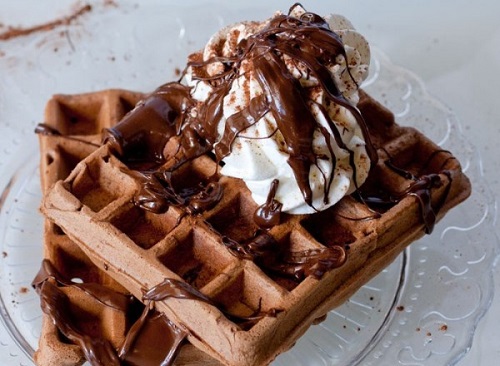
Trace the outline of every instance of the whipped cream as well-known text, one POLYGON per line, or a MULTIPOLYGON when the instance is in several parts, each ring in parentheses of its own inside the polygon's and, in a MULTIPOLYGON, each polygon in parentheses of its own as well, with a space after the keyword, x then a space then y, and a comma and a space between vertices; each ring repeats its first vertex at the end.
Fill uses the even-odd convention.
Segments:
MULTIPOLYGON (((317 124, 312 137, 312 150, 314 157, 309 169, 308 179, 312 197, 310 203, 306 202, 303 191, 299 186, 296 175, 290 164, 291 153, 279 128, 275 116, 269 111, 248 127, 237 133, 230 147, 230 153, 223 157, 222 174, 242 179, 250 190, 253 198, 259 205, 265 203, 273 180, 280 181, 274 198, 283 204, 282 211, 294 214, 312 213, 332 206, 343 197, 351 193, 365 181, 371 167, 362 128, 349 108, 333 102, 325 94, 325 90, 303 62, 299 62, 281 52, 278 56, 290 73, 300 84, 302 91, 306 95, 307 105, 317 124), (335 142, 335 135, 340 136, 342 143, 335 142)), ((206 62, 203 78, 192 66, 187 69, 183 82, 192 87, 192 97, 201 103, 209 99, 216 87, 211 81, 211 77, 219 76, 228 69, 220 60, 237 58, 242 48, 238 46, 268 26, 271 19, 263 22, 243 22, 224 28, 213 36, 200 54, 196 55, 198 61, 206 62)), ((327 67, 338 89, 349 103, 355 106, 359 99, 358 86, 366 78, 370 59, 370 49, 364 37, 358 33, 346 18, 335 14, 325 18, 329 26, 342 40, 347 58, 340 54, 327 67)), ((252 100, 264 94, 251 58, 243 58, 238 67, 238 75, 232 82, 222 104, 222 116, 217 127, 219 137, 223 135, 230 117, 248 108, 252 100)), ((307 14, 301 6, 295 6, 289 16, 297 18, 307 14)), ((214 143, 215 150, 220 141, 214 143)))

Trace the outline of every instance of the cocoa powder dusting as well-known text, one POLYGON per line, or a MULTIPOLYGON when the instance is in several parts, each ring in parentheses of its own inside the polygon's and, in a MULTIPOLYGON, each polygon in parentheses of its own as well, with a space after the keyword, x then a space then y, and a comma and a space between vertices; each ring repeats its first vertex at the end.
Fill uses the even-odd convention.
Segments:
POLYGON ((16 27, 8 26, 6 31, 0 33, 0 41, 4 41, 20 37, 27 36, 34 33, 40 32, 44 32, 52 30, 60 26, 68 25, 81 16, 88 12, 92 11, 92 5, 87 4, 78 8, 71 14, 65 17, 58 19, 45 23, 26 28, 20 27, 16 27))

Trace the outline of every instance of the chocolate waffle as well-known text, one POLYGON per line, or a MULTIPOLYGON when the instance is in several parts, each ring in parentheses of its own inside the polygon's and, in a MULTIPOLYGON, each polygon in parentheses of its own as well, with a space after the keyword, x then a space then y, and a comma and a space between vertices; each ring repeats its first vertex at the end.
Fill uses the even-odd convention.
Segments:
MULTIPOLYGON (((112 126, 137 103, 141 94, 118 90, 78 95, 56 95, 46 104, 45 123, 38 127, 40 146, 40 175, 43 194, 57 181, 66 178, 80 160, 86 157, 100 146, 101 129, 112 126)), ((87 283, 97 283, 126 294, 122 287, 94 265, 75 243, 70 240, 58 226, 46 220, 44 231, 44 259, 63 277, 69 280, 78 279, 87 283)), ((104 307, 83 291, 71 286, 65 286, 61 289, 68 297, 75 310, 89 315, 82 322, 87 329, 98 329, 117 345, 124 336, 126 321, 123 313, 104 307), (103 319, 110 324, 104 325, 103 319)), ((82 364, 85 360, 81 348, 65 339, 48 316, 44 313, 39 347, 34 357, 37 365, 73 365, 82 364)))
MULTIPOLYGON (((50 152, 59 149, 44 147, 43 139, 57 141, 57 136, 42 137, 42 169, 46 194, 41 209, 48 219, 45 257, 50 259, 67 278, 92 278, 122 293, 130 293, 170 320, 196 348, 227 365, 264 365, 292 346, 314 321, 345 301, 360 287, 384 268, 409 244, 431 230, 435 222, 470 194, 470 183, 461 171, 460 164, 450 153, 441 149, 413 128, 397 126, 391 113, 363 92, 359 106, 368 126, 373 144, 377 149, 378 157, 365 184, 356 192, 325 211, 307 215, 290 215, 282 213, 278 224, 264 231, 255 224, 254 215, 259 208, 241 179, 223 176, 218 179, 219 193, 212 187, 208 192, 220 196, 215 205, 204 205, 194 200, 169 205, 163 212, 155 213, 137 205, 146 187, 155 188, 120 158, 111 144, 105 144, 78 163, 68 177, 47 188, 53 182, 64 177, 68 170, 65 157, 58 165, 57 174, 48 172, 56 159, 50 152), (82 264, 69 266, 68 258, 82 264)), ((214 157, 209 152, 187 161, 168 178, 170 187, 178 192, 207 192, 218 170, 214 157)), ((48 110, 56 126, 66 125, 64 113, 54 114, 48 110)), ((44 329, 45 334, 57 334, 55 327, 46 319, 44 329)), ((75 347, 60 339, 58 344, 65 349, 75 347)), ((117 338, 123 338, 125 326, 119 325, 117 338)), ((90 151, 86 146, 86 153, 72 157, 74 162, 90 151)), ((79 97, 83 105, 91 95, 79 97)), ((81 122, 73 122, 76 132, 81 122)), ((113 99, 119 105, 122 97, 113 99)))
MULTIPOLYGON (((46 219, 44 233, 44 263, 39 275, 34 281, 34 286, 39 286, 48 278, 66 295, 75 320, 78 327, 90 336, 103 337, 117 349, 124 341, 126 335, 137 317, 134 313, 134 303, 130 298, 129 292, 103 271, 93 264, 86 254, 56 225, 46 219), (92 286, 114 295, 118 306, 110 306, 101 302, 95 291, 90 291, 92 286)), ((77 163, 89 155, 101 145, 101 130, 115 125, 126 113, 130 111, 143 96, 139 93, 123 90, 107 90, 98 92, 75 95, 55 95, 47 104, 45 114, 45 122, 37 127, 40 144, 40 170, 42 192, 47 192, 54 183, 67 177, 77 163)), ((86 358, 81 347, 67 339, 55 325, 51 317, 44 312, 39 345, 34 357, 36 364, 41 366, 68 365, 84 364, 86 358)), ((186 351, 180 353, 178 361, 193 364, 216 365, 217 363, 188 345, 186 351)))

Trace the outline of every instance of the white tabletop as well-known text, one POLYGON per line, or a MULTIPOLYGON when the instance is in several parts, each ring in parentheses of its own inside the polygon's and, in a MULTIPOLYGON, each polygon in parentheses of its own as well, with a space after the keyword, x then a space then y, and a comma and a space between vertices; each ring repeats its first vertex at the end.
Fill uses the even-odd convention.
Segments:
MULTIPOLYGON (((404 1, 388 0, 339 0, 333 2, 303 1, 303 5, 309 10, 322 14, 334 12, 346 15, 369 40, 388 55, 392 61, 412 71, 422 79, 430 93, 436 96, 453 110, 462 124, 464 133, 481 153, 485 178, 495 197, 500 191, 500 97, 497 87, 500 83, 500 2, 493 0, 466 1, 462 0, 408 0, 404 1)), ((0 1, 0 35, 6 26, 28 26, 45 22, 68 13, 75 5, 75 1, 0 1)), ((472 347, 458 365, 497 365, 500 355, 500 296, 495 296, 490 309, 479 324, 472 347)), ((18 67, 26 68, 26 75, 32 75, 30 59, 20 63, 10 52, 13 42, 0 40, 0 73, 7 73, 18 67)), ((39 94, 44 98, 59 91, 56 83, 40 86, 39 94)), ((9 152, 19 146, 19 141, 13 145, 4 145, 8 138, 0 135, 0 149, 9 152)), ((279 0, 272 3, 276 9, 285 10, 291 5, 290 1, 279 0)), ((22 88, 30 84, 20 76, 18 85, 11 85, 15 92, 23 93, 22 88)), ((43 104, 36 104, 28 114, 30 119, 37 115, 41 116, 43 104)), ((500 294, 500 273, 497 267, 495 274, 495 291, 500 294)), ((224 4, 233 9, 238 7, 239 1, 224 2, 217 1, 218 7, 224 4)), ((0 354, 0 364, 10 365, 9 354, 0 354)), ((0 131, 10 131, 13 127, 0 119, 0 131)), ((0 328, 0 343, 8 342, 8 335, 0 328)), ((93 1, 98 5, 114 6, 112 1, 93 1)), ((70 84, 67 91, 83 91, 70 84)), ((252 0, 254 4, 265 6, 265 1, 252 0)), ((500 235, 500 225, 496 221, 495 226, 496 233, 500 235)), ((194 1, 186 0, 186 4, 194 5, 194 1)), ((172 73, 166 72, 166 77, 172 77, 172 73)), ((0 96, 0 108, 4 107, 0 96)), ((168 16, 164 20, 168 25, 168 16)), ((0 170, 6 168, 0 164, 0 170)), ((244 14, 238 19, 245 19, 244 14)))

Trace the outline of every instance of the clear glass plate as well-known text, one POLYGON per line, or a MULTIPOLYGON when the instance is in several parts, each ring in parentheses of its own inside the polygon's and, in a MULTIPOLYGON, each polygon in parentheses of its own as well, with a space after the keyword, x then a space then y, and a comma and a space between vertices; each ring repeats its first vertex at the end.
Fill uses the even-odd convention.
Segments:
MULTIPOLYGON (((188 51, 199 48, 209 35, 221 26, 242 17, 230 8, 216 13, 210 4, 165 6, 161 1, 140 5, 126 1, 115 7, 110 1, 94 8, 89 16, 68 27, 11 41, 8 53, 0 59, 0 69, 10 71, 0 82, 0 142, 4 151, 0 156, 0 247, 0 314, 8 334, 0 334, 0 353, 8 352, 15 365, 32 365, 31 358, 41 329, 41 312, 36 295, 29 285, 42 259, 42 218, 38 212, 40 192, 36 138, 32 132, 34 124, 40 120, 44 104, 53 92, 76 93, 111 87, 120 87, 147 91, 175 76, 174 68, 182 65, 188 51), (170 22, 163 22, 167 10, 170 22), (167 47, 157 46, 165 41, 167 47)), ((393 64, 375 48, 370 76, 363 88, 395 112, 398 123, 417 127, 445 149, 452 151, 460 160, 473 185, 473 194, 466 202, 454 210, 439 223, 432 234, 416 242, 390 266, 354 295, 346 304, 330 313, 324 322, 311 328, 292 350, 280 356, 273 365, 443 365, 456 363, 470 347, 477 323, 489 306, 493 290, 491 272, 498 246, 493 227, 493 200, 482 178, 480 156, 463 134, 453 113, 428 93, 415 75, 393 64)), ((247 18, 261 18, 267 13, 250 7, 243 12, 247 18)))

